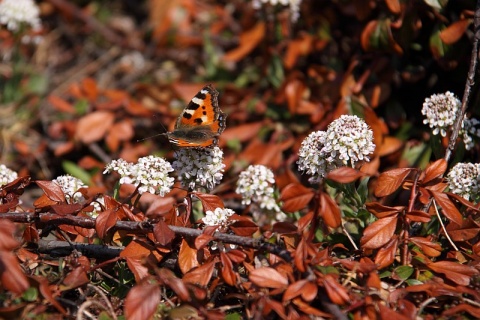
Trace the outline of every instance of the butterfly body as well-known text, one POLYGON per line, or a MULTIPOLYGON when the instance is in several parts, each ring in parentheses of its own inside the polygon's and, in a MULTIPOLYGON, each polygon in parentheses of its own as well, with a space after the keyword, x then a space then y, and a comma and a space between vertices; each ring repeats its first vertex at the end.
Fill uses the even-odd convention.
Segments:
POLYGON ((220 109, 218 103, 218 93, 211 85, 207 85, 200 90, 184 109, 177 120, 173 131, 166 134, 170 142, 175 146, 179 148, 207 148, 216 146, 218 142, 218 138, 225 128, 226 115, 220 109))

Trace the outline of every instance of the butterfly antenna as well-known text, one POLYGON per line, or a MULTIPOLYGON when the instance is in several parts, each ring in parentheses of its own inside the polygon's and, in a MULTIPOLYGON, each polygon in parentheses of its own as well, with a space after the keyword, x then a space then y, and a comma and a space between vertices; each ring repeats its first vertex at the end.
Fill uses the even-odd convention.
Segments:
POLYGON ((151 139, 152 138, 159 136, 164 136, 167 134, 165 133, 159 133, 161 134, 156 134, 145 138, 136 140, 136 142, 139 142, 151 139))
MULTIPOLYGON (((151 139, 152 138, 159 136, 165 136, 167 132, 167 130, 164 125, 160 122, 158 122, 165 132, 163 133, 156 134, 145 138, 136 140, 136 142, 139 142, 151 139)), ((158 118, 157 115, 153 115, 153 118, 158 118)))

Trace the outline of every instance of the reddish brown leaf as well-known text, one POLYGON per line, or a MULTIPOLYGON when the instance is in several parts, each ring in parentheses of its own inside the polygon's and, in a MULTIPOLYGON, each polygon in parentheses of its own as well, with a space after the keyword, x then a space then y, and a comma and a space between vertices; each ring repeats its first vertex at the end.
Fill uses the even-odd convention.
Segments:
POLYGON ((272 227, 272 232, 278 233, 281 234, 295 234, 298 232, 298 228, 293 223, 287 222, 276 222, 272 227))
POLYGON ((237 278, 235 273, 233 270, 233 266, 232 262, 228 256, 222 251, 220 253, 220 257, 222 265, 221 272, 222 277, 225 282, 226 283, 231 286, 235 286, 237 281, 237 278))
POLYGON ((105 211, 100 213, 97 217, 95 221, 95 229, 99 238, 103 239, 107 234, 108 231, 113 227, 114 227, 117 221, 117 210, 113 209, 108 209, 105 211))
POLYGON ((410 212, 408 212, 407 211, 406 216, 410 221, 417 222, 421 222, 425 223, 430 221, 431 219, 431 217, 429 213, 422 211, 418 210, 414 210, 410 212))
POLYGON ((198 251, 199 250, 205 247, 208 243, 214 239, 214 237, 208 234, 207 234, 204 233, 199 236, 195 238, 195 243, 194 241, 195 247, 198 251))
POLYGON ((363 248, 370 249, 377 249, 381 247, 387 243, 392 237, 395 231, 397 223, 397 216, 390 216, 378 220, 374 222, 365 229, 363 237, 361 239, 361 244, 363 248))
POLYGON ((296 183, 291 183, 284 188, 281 193, 280 199, 283 203, 282 210, 286 212, 293 212, 298 211, 306 207, 313 197, 314 193, 312 189, 304 187, 303 185, 296 183))
POLYGON ((247 257, 247 254, 241 250, 235 249, 228 251, 226 254, 229 259, 234 263, 240 263, 244 262, 247 257))
POLYGON ((466 312, 470 314, 473 318, 480 319, 480 308, 466 303, 461 303, 461 304, 453 306, 449 308, 442 313, 442 316, 448 318, 453 318, 462 317, 459 315, 463 312, 466 312))
POLYGON ((449 224, 446 229, 449 235, 453 241, 467 241, 476 237, 480 234, 480 225, 476 222, 470 217, 468 219, 464 220, 461 226, 454 224, 449 224))
POLYGON ((369 273, 373 272, 373 271, 377 270, 377 266, 371 260, 367 262, 360 261, 362 262, 353 261, 346 259, 342 259, 338 260, 344 267, 351 271, 355 270, 356 272, 369 273))
POLYGON ((237 221, 228 227, 237 235, 242 236, 247 236, 247 237, 252 235, 256 232, 258 231, 258 227, 254 222, 250 221, 237 221))
POLYGON ((448 261, 440 261, 438 262, 432 262, 427 264, 427 268, 428 267, 435 272, 444 274, 448 279, 459 285, 468 286, 472 277, 479 275, 479 271, 473 267, 468 266, 460 264, 456 262, 448 261))
POLYGON ((182 280, 186 283, 194 284, 202 287, 206 287, 210 281, 212 276, 215 269, 215 263, 216 262, 212 261, 191 270, 183 276, 182 280))
POLYGON ((391 320, 393 319, 398 320, 411 320, 411 318, 405 316, 381 304, 378 304, 379 309, 380 313, 380 319, 383 320, 391 320))
POLYGON ((422 237, 412 237, 408 239, 419 247, 420 247, 423 253, 428 256, 432 257, 436 257, 440 255, 442 250, 442 248, 440 244, 431 242, 431 241, 426 238, 422 237))
POLYGON ((286 68, 289 69, 293 67, 299 57, 307 54, 311 52, 315 38, 315 37, 304 32, 299 34, 299 38, 289 41, 287 45, 287 50, 284 57, 284 63, 286 68))
POLYGON ((188 289, 181 279, 177 278, 173 272, 169 269, 165 268, 162 268, 157 271, 157 274, 161 280, 175 292, 180 300, 187 302, 191 301, 191 297, 188 289))
POLYGON ((445 29, 440 32, 440 38, 444 43, 449 45, 453 44, 459 40, 465 33, 465 32, 472 21, 471 19, 463 19, 454 22, 449 26, 445 29))
POLYGON ((173 240, 175 237, 175 232, 171 230, 165 222, 165 221, 161 219, 154 225, 153 232, 156 240, 157 240, 160 245, 165 246, 169 245, 173 240))
POLYGON ((395 215, 399 213, 404 210, 404 207, 402 206, 391 207, 383 205, 377 202, 371 202, 366 204, 366 206, 367 210, 378 218, 380 219, 389 216, 395 215))
POLYGON ((265 35, 265 22, 259 22, 251 29, 246 31, 240 35, 239 43, 239 47, 236 48, 226 53, 223 58, 226 61, 237 62, 244 58, 248 54, 261 42, 265 35))
POLYGON ((21 294, 29 288, 29 283, 22 269, 19 264, 16 256, 10 252, 2 250, 0 250, 0 282, 3 288, 6 290, 16 294, 21 294))
POLYGON ((192 269, 200 265, 199 264, 199 263, 197 255, 198 255, 198 250, 193 247, 190 246, 188 242, 184 239, 182 239, 182 242, 180 246, 180 249, 178 257, 178 264, 183 274, 187 273, 188 272, 192 269))
POLYGON ((14 223, 6 219, 0 219, 0 250, 10 251, 20 246, 20 242, 15 239, 13 235, 16 229, 16 227, 14 223))
POLYGON ((49 95, 47 99, 50 104, 58 111, 73 114, 77 113, 76 112, 76 111, 72 104, 59 97, 53 95, 49 95))
POLYGON ((250 272, 249 279, 253 283, 260 287, 273 288, 279 289, 282 288, 286 288, 288 285, 288 280, 285 276, 280 273, 275 269, 270 267, 261 267, 250 272))
POLYGON ((306 302, 299 298, 295 298, 292 302, 298 309, 308 315, 313 317, 313 316, 321 318, 331 318, 331 314, 322 311, 317 309, 306 302))
POLYGON ((134 274, 135 280, 138 284, 143 279, 149 276, 150 275, 149 270, 145 265, 143 262, 144 259, 139 256, 135 257, 128 257, 125 259, 127 263, 127 265, 131 272, 134 274))
POLYGON ((320 210, 319 214, 322 218, 326 225, 332 228, 338 228, 341 224, 341 214, 340 209, 334 200, 327 194, 322 192, 320 195, 320 205, 319 210, 320 210))
POLYGON ((47 197, 51 200, 57 202, 66 202, 64 193, 61 188, 58 184, 52 181, 47 181, 37 180, 36 183, 44 192, 47 197))
POLYGON ((98 88, 95 80, 91 78, 84 78, 82 82, 82 87, 83 91, 86 96, 90 101, 94 101, 97 99, 98 93, 98 88))
POLYGON ((359 171, 349 167, 345 166, 343 166, 332 171, 327 174, 326 178, 333 181, 344 184, 353 182, 360 178, 365 176, 365 173, 359 171))
POLYGON ((304 238, 302 237, 299 242, 297 248, 295 249, 294 264, 300 272, 305 272, 306 270, 306 261, 305 261, 307 253, 307 245, 304 238))
POLYGON ((394 137, 390 136, 385 136, 383 140, 383 142, 375 151, 378 155, 379 157, 383 157, 394 153, 395 152, 399 151, 403 146, 404 145, 404 141, 394 137))
POLYGON ((424 173, 425 173, 425 177, 424 177, 422 182, 426 184, 427 183, 437 178, 442 176, 445 172, 447 168, 447 163, 444 159, 440 159, 428 165, 424 173))
MULTIPOLYGON (((23 237, 24 241, 28 242, 32 242, 34 243, 38 242, 39 238, 39 234, 38 231, 34 225, 28 225, 25 229, 23 235, 23 237)), ((3 241, 5 241, 5 237, 4 239, 1 234, 2 232, 0 229, 0 249, 4 249, 2 248, 3 244, 3 241)), ((1 225, 1 221, 0 223, 1 225)), ((1 230, 1 226, 0 228, 1 230)))
POLYGON ((128 141, 133 138, 134 134, 133 123, 129 120, 123 120, 113 124, 106 137, 106 143, 110 150, 114 152, 118 151, 119 146, 122 141, 128 141))
POLYGON ((152 253, 155 249, 155 247, 149 243, 147 243, 147 242, 137 238, 138 239, 133 239, 125 248, 120 254, 120 257, 129 258, 135 258, 140 260, 147 257, 152 254, 152 253))
POLYGON ((328 296, 333 303, 338 305, 342 305, 347 303, 350 299, 348 292, 343 286, 339 284, 335 278, 331 275, 327 274, 323 280, 323 283, 325 287, 328 296))
POLYGON ((478 212, 480 211, 480 209, 474 206, 472 203, 461 196, 454 194, 450 192, 446 192, 447 195, 451 198, 452 198, 468 208, 469 209, 478 212))
POLYGON ((125 300, 125 308, 124 306, 125 318, 133 320, 143 320, 152 318, 155 312, 160 301, 161 295, 160 288, 158 284, 147 282, 145 281, 135 286, 129 291, 125 300))
POLYGON ((401 13, 401 8, 400 1, 398 0, 387 0, 385 1, 389 9, 392 13, 397 14, 401 13))
POLYGON ((30 282, 37 282, 39 291, 44 298, 51 304, 61 313, 65 318, 67 313, 66 311, 63 307, 55 298, 49 283, 45 277, 35 276, 29 276, 30 282))
POLYGON ((461 214, 456 207, 453 202, 449 199, 448 195, 442 192, 430 191, 438 205, 443 209, 442 212, 449 220, 457 224, 458 225, 462 225, 463 219, 462 215, 461 214))
POLYGON ((409 168, 400 168, 396 169, 390 170, 381 174, 378 179, 377 185, 375 189, 375 196, 380 197, 384 197, 389 195, 396 191, 401 185, 413 169, 409 168))
POLYGON ((297 109, 300 102, 301 102, 304 91, 306 88, 305 84, 299 79, 293 78, 288 81, 284 87, 284 91, 286 98, 289 111, 292 115, 297 113, 297 109))
POLYGON ((220 197, 219 197, 215 195, 196 192, 192 193, 201 201, 204 213, 207 211, 215 211, 216 208, 224 208, 224 204, 220 197))
POLYGON ((241 124, 228 128, 222 134, 222 138, 226 141, 233 140, 237 140, 240 142, 250 141, 250 140, 258 135, 258 131, 265 125, 264 122, 255 122, 251 123, 241 124))
POLYGON ((304 301, 310 302, 314 300, 317 296, 318 291, 318 287, 315 283, 311 282, 307 282, 301 295, 304 301))
POLYGON ((378 270, 386 267, 392 264, 394 261, 397 250, 398 242, 398 238, 397 236, 393 236, 393 238, 384 246, 379 249, 375 258, 375 262, 378 266, 378 270))
POLYGON ((75 139, 87 144, 101 140, 105 136, 107 132, 111 127, 115 120, 115 116, 112 112, 104 111, 97 111, 90 113, 83 117, 78 121, 76 130, 75 135, 75 139))
POLYGON ((308 281, 309 280, 303 279, 302 279, 288 286, 284 293, 282 300, 282 301, 286 302, 284 301, 290 300, 296 297, 301 295, 304 288, 308 281))
POLYGON ((85 284, 89 283, 90 280, 85 270, 82 266, 78 266, 80 267, 77 267, 67 274, 63 281, 63 285, 67 286, 68 290, 71 289, 77 288, 84 285, 85 284))

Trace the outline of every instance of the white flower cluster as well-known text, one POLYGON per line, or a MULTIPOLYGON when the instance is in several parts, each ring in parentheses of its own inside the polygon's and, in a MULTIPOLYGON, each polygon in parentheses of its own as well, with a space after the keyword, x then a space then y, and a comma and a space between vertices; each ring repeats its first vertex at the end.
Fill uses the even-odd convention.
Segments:
MULTIPOLYGON (((79 179, 70 175, 64 175, 58 177, 52 181, 60 186, 66 197, 68 203, 79 203, 85 200, 82 194, 77 191, 81 188, 87 188, 88 186, 84 184, 82 180, 79 179)), ((93 211, 85 213, 92 217, 98 216, 98 213, 102 211, 102 208, 100 204, 104 205, 104 197, 99 197, 96 201, 92 202, 93 207, 93 211)))
POLYGON ((446 178, 448 182, 450 191, 456 194, 461 196, 467 200, 473 199, 476 203, 480 195, 478 194, 480 189, 480 164, 464 163, 457 163, 449 172, 446 178))
POLYGON ((364 120, 356 116, 350 115, 343 115, 331 123, 328 127, 326 132, 320 131, 311 133, 302 143, 299 152, 299 159, 297 162, 299 170, 303 171, 312 176, 309 180, 312 183, 320 182, 326 173, 336 168, 349 165, 354 168, 356 162, 370 160, 369 156, 375 149, 375 145, 373 142, 373 133, 364 120))
POLYGON ((173 168, 177 171, 179 180, 180 180, 183 187, 192 190, 200 188, 204 188, 211 191, 215 186, 221 182, 225 165, 223 162, 223 151, 218 147, 207 149, 197 149, 193 148, 181 149, 175 151, 174 156, 176 160, 173 163, 173 168))
POLYGON ((0 187, 9 183, 13 181, 18 178, 18 176, 17 172, 14 171, 2 164, 0 164, 0 187))
POLYGON ((291 14, 291 20, 295 22, 296 21, 297 21, 299 17, 300 5, 302 1, 303 0, 253 0, 252 5, 255 9, 260 9, 262 5, 269 4, 273 6, 279 5, 288 6, 290 10, 291 14))
POLYGON ((229 217, 236 213, 232 210, 227 208, 217 208, 213 211, 206 211, 205 217, 202 218, 203 223, 208 226, 217 226, 227 227, 229 223, 229 217))
POLYGON ((85 188, 88 186, 83 183, 83 181, 77 178, 70 175, 62 175, 51 181, 59 185, 67 198, 68 203, 78 203, 84 199, 82 194, 80 192, 76 192, 81 188, 85 188))
POLYGON ((460 130, 460 134, 462 135, 466 150, 470 150, 475 146, 473 137, 474 138, 480 138, 480 121, 474 118, 470 119, 469 119, 465 117, 463 122, 462 123, 462 129, 460 130))
POLYGON ((33 0, 2 0, 0 3, 0 24, 5 25, 9 30, 14 32, 19 30, 22 24, 30 25, 34 31, 39 30, 41 26, 41 22, 39 18, 39 8, 33 0))
MULTIPOLYGON (((433 135, 437 135, 440 133, 443 138, 447 135, 447 131, 451 131, 457 115, 457 113, 461 107, 461 101, 448 91, 446 93, 438 94, 434 94, 430 97, 425 99, 422 109, 422 114, 426 117, 423 121, 424 124, 428 124, 433 130, 433 135)), ((474 118, 469 119, 465 116, 462 124, 462 128, 459 133, 462 137, 466 148, 468 151, 474 147, 474 138, 480 138, 480 131, 479 127, 480 121, 474 118)))
POLYGON ((273 185, 275 182, 273 171, 262 165, 250 165, 247 169, 241 172, 238 178, 236 192, 242 196, 242 204, 247 205, 254 204, 255 206, 251 209, 255 221, 260 222, 283 221, 288 217, 281 210, 275 199, 273 185))
POLYGON ((445 138, 447 131, 454 123, 458 111, 461 106, 461 101, 457 98, 456 98, 452 92, 447 91, 445 94, 434 94, 430 97, 425 99, 421 112, 426 117, 422 123, 427 124, 433 129, 432 133, 436 136, 439 132, 445 138))
POLYGON ((130 163, 122 159, 111 161, 106 167, 104 174, 115 171, 121 175, 120 183, 124 184, 128 183, 137 186, 139 194, 146 192, 153 194, 157 194, 163 197, 166 194, 170 192, 174 182, 174 178, 168 176, 168 173, 174 170, 169 162, 162 158, 154 156, 141 157, 136 164, 130 163))

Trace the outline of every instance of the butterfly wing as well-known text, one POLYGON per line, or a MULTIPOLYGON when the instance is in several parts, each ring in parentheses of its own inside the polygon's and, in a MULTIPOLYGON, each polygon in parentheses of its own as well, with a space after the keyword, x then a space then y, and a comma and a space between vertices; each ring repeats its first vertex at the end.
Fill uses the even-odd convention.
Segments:
POLYGON ((224 131, 226 116, 220 109, 218 103, 218 93, 211 85, 207 85, 199 91, 186 107, 178 118, 173 132, 167 133, 170 142, 179 147, 192 147, 203 148, 217 145, 218 136, 224 131))

